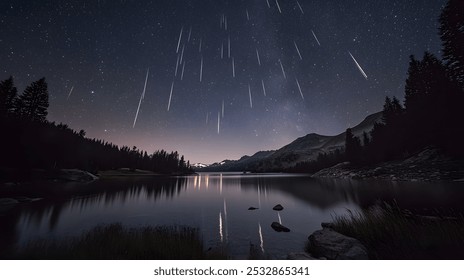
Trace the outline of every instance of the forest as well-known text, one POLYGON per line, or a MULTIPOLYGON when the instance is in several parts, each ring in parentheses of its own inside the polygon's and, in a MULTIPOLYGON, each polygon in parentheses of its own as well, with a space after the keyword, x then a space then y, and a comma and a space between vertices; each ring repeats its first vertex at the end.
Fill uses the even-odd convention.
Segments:
POLYGON ((95 173, 99 171, 123 168, 150 170, 157 173, 168 174, 192 173, 189 161, 186 160, 176 152, 170 152, 159 150, 149 154, 134 147, 130 148, 126 146, 118 147, 117 145, 100 140, 86 138, 85 130, 74 131, 65 124, 47 121, 49 102, 49 96, 47 83, 45 77, 32 83, 19 95, 12 76, 0 82, 0 128, 2 132, 2 155, 0 159, 0 168, 3 173, 12 173, 5 170, 15 170, 20 173, 19 177, 25 178, 30 170, 35 169, 55 170, 66 168, 76 168, 95 173))

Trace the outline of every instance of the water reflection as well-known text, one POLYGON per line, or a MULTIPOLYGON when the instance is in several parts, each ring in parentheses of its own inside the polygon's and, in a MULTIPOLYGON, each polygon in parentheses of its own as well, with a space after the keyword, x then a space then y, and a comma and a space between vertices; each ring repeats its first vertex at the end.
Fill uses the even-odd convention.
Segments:
POLYGON ((0 189, 0 197, 26 196, 31 197, 45 197, 40 201, 22 204, 0 214, 0 253, 10 245, 26 242, 32 238, 57 238, 61 236, 77 234, 101 223, 119 222, 133 226, 144 225, 188 225, 200 228, 208 247, 220 242, 226 244, 239 259, 243 251, 248 253, 249 243, 260 244, 260 250, 279 258, 282 251, 295 250, 302 250, 308 234, 320 227, 320 222, 330 221, 332 214, 343 212, 348 208, 354 211, 361 208, 367 208, 380 201, 395 201, 402 207, 420 212, 429 209, 452 209, 457 212, 463 211, 464 189, 461 184, 441 183, 430 184, 424 183, 406 183, 382 181, 365 181, 314 179, 309 177, 280 174, 205 174, 197 176, 180 177, 122 178, 114 180, 101 180, 88 184, 67 183, 37 184, 23 187, 14 193, 9 189, 0 189), (276 220, 290 228, 291 232, 283 234, 273 231, 269 225, 276 220), (273 211, 272 207, 277 204, 282 204, 285 209, 281 213, 273 211), (248 211, 249 206, 259 206, 256 211, 248 211), (258 224, 258 236, 256 230, 258 224))

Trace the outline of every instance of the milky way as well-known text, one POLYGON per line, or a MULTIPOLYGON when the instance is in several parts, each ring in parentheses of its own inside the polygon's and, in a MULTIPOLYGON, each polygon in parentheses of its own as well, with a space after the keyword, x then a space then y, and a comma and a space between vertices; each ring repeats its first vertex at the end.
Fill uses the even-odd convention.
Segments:
POLYGON ((261 150, 275 149, 309 133, 334 135, 359 122, 367 115, 381 110, 386 95, 404 97, 404 84, 410 55, 422 56, 424 50, 440 55, 437 19, 446 0, 429 1, 425 0, 415 1, 388 0, 378 1, 285 0, 221 1, 216 0, 98 1, 45 1, 4 0, 0 5, 0 80, 12 75, 20 92, 30 83, 46 76, 50 94, 49 120, 66 123, 75 130, 84 129, 89 137, 138 148, 152 152, 158 149, 176 150, 192 162, 210 163, 227 158, 232 159, 261 150), (208 121, 209 114, 213 119, 218 111, 218 121, 208 121))

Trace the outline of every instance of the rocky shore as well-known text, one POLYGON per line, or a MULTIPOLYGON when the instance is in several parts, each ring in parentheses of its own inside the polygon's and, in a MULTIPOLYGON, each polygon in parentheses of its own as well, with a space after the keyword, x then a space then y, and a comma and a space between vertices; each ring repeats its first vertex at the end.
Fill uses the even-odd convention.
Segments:
POLYGON ((322 229, 314 232, 308 238, 308 252, 289 253, 286 259, 293 260, 365 260, 369 259, 366 247, 358 240, 354 238, 346 236, 335 231, 330 223, 322 223, 322 229))
POLYGON ((436 149, 429 148, 404 160, 387 162, 374 165, 364 166, 356 166, 348 162, 341 163, 326 169, 321 170, 313 175, 313 177, 326 177, 335 178, 358 179, 378 179, 398 181, 464 181, 464 160, 459 160, 451 159, 445 156, 436 149))

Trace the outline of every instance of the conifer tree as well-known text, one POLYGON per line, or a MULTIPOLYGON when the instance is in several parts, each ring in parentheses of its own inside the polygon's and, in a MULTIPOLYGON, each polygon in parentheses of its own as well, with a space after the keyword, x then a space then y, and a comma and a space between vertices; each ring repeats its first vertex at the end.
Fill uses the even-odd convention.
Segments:
POLYGON ((25 89, 24 93, 20 97, 19 107, 20 106, 22 107, 17 109, 23 117, 36 121, 45 121, 48 111, 49 101, 48 86, 44 78, 41 79, 34 82, 29 86, 25 89))
POLYGON ((13 78, 11 75, 9 78, 5 80, 0 82, 0 116, 4 116, 9 114, 13 112, 17 96, 17 89, 14 85, 13 78))

